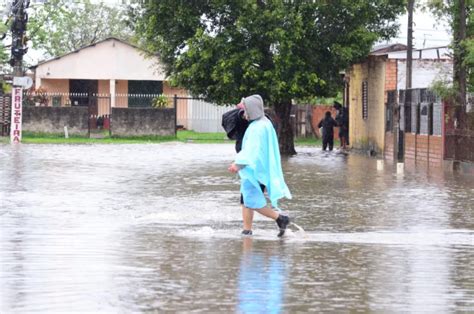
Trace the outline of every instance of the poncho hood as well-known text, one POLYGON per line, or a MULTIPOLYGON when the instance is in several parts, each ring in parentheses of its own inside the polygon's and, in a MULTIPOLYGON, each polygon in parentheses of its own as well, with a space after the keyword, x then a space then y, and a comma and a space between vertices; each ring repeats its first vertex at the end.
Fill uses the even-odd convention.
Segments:
POLYGON ((264 105, 263 100, 261 96, 256 94, 257 95, 252 95, 247 97, 243 99, 243 104, 245 108, 245 112, 246 112, 248 116, 250 121, 259 119, 263 117, 264 115, 264 105))

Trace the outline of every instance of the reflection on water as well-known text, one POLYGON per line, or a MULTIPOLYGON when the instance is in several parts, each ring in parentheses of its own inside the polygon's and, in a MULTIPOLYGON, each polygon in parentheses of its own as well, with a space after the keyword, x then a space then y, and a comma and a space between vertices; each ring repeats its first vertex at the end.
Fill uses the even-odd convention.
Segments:
POLYGON ((377 171, 375 160, 362 156, 323 152, 317 148, 300 148, 297 156, 284 160, 284 172, 294 199, 282 202, 282 206, 306 232, 290 231, 284 240, 277 239, 275 223, 256 215, 254 237, 240 238, 241 221, 237 178, 227 173, 227 167, 234 155, 233 145, 201 145, 168 143, 144 145, 0 145, 0 313, 61 312, 190 312, 303 312, 310 311, 409 312, 441 312, 474 311, 474 178, 418 168, 407 169, 405 175, 398 175, 388 163, 383 171, 377 171))
POLYGON ((243 313, 254 313, 258 312, 273 313, 280 313, 282 310, 282 303, 284 295, 283 290, 283 285, 286 281, 285 275, 286 273, 285 265, 281 260, 278 252, 267 254, 264 252, 258 252, 252 248, 253 243, 253 238, 242 238, 243 248, 242 260, 240 264, 239 274, 238 301, 238 310, 243 313))

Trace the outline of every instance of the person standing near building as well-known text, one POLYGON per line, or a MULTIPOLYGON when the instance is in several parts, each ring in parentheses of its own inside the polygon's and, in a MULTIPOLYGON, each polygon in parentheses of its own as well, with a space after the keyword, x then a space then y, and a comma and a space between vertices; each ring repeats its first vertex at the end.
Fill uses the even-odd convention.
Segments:
POLYGON ((330 111, 327 111, 324 118, 319 122, 318 127, 318 128, 322 128, 322 133, 323 151, 325 151, 327 147, 328 149, 329 147, 329 151, 333 151, 334 135, 334 129, 337 125, 336 121, 332 118, 331 113, 330 111))
POLYGON ((237 154, 233 163, 229 166, 228 170, 233 173, 238 173, 241 179, 241 197, 243 225, 242 235, 252 235, 252 228, 254 213, 256 211, 260 214, 276 221, 279 229, 278 237, 283 236, 290 221, 289 217, 281 214, 268 206, 264 193, 265 190, 273 208, 278 209, 278 200, 284 197, 291 199, 291 194, 284 180, 277 136, 274 128, 270 120, 265 116, 264 111, 263 100, 260 95, 253 95, 243 99, 242 103, 244 110, 244 117, 249 121, 249 125, 245 133, 242 144, 242 150, 237 154))
POLYGON ((339 138, 341 142, 341 145, 342 149, 346 149, 346 148, 349 143, 348 137, 349 135, 349 114, 347 108, 348 107, 343 107, 339 102, 335 101, 333 107, 337 110, 337 114, 335 119, 339 128, 339 138))

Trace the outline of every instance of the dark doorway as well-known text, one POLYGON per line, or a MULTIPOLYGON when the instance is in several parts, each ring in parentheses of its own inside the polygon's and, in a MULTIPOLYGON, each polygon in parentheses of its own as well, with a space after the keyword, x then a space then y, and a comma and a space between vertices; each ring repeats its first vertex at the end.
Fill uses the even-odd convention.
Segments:
POLYGON ((69 82, 69 90, 71 94, 71 104, 74 106, 89 106, 89 112, 92 114, 97 114, 97 102, 96 97, 92 97, 98 93, 98 80, 80 80, 70 79, 69 82))

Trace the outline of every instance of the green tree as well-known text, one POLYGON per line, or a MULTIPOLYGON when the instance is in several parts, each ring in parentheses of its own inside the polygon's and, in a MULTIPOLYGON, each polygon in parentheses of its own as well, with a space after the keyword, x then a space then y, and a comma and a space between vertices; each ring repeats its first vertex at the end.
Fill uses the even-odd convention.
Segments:
MULTIPOLYGON (((8 29, 9 26, 8 23, 1 23, 0 26, 0 38, 2 38, 0 41, 0 75, 1 75, 5 74, 11 70, 10 66, 9 65, 9 52, 7 48, 4 43, 8 29)), ((0 94, 5 93, 7 89, 7 85, 1 78, 0 80, 0 94)))
POLYGON ((474 0, 428 0, 427 7, 439 18, 448 21, 453 33, 453 40, 452 45, 454 53, 454 88, 458 90, 462 95, 466 82, 468 87, 473 92, 474 78, 474 0))
POLYGON ((466 37, 463 44, 465 51, 465 56, 462 62, 463 62, 467 72, 467 87, 469 92, 474 92, 474 0, 467 0, 466 3, 466 12, 467 18, 466 37))
POLYGON ((466 41, 466 50, 467 52, 465 61, 465 65, 468 71, 468 89, 470 92, 474 92, 474 38, 471 37, 471 38, 466 41))
POLYGON ((8 68, 9 54, 9 52, 4 43, 5 41, 6 35, 8 31, 9 26, 8 22, 7 24, 1 23, 0 26, 0 38, 2 38, 0 41, 0 74, 2 74, 5 72, 5 68, 8 68))
MULTIPOLYGON (((444 98, 449 101, 454 105, 454 118, 459 129, 468 129, 472 130, 474 127, 474 116, 472 112, 468 112, 468 106, 466 106, 466 95, 467 91, 474 91, 474 0, 429 0, 427 5, 439 18, 446 19, 449 23, 451 27, 453 35, 452 47, 453 49, 453 82, 452 86, 447 85, 440 82, 432 87, 444 98)), ((457 149, 454 150, 454 159, 457 159, 457 149)), ((458 140, 459 147, 462 146, 462 138, 458 140)))
POLYGON ((322 0, 313 1, 295 0, 241 0, 235 1, 213 0, 178 1, 173 0, 145 1, 137 27, 137 31, 146 50, 159 54, 173 83, 186 88, 194 95, 198 95, 218 104, 235 104, 244 96, 256 93, 262 95, 266 104, 273 107, 280 121, 279 136, 281 154, 295 154, 293 136, 290 124, 290 110, 292 100, 306 97, 335 95, 340 86, 341 80, 339 72, 351 63, 367 55, 374 42, 381 38, 388 38, 396 32, 397 26, 394 22, 398 14, 404 11, 404 0, 340 0, 336 1, 322 0))
POLYGON ((30 18, 28 24, 28 36, 32 43, 33 48, 44 50, 46 57, 55 57, 78 49, 84 46, 89 45, 109 37, 116 37, 127 41, 132 35, 129 25, 128 16, 125 9, 107 6, 103 3, 91 3, 90 0, 85 0, 78 2, 74 2, 66 0, 50 0, 44 4, 35 5, 31 7, 30 18))

